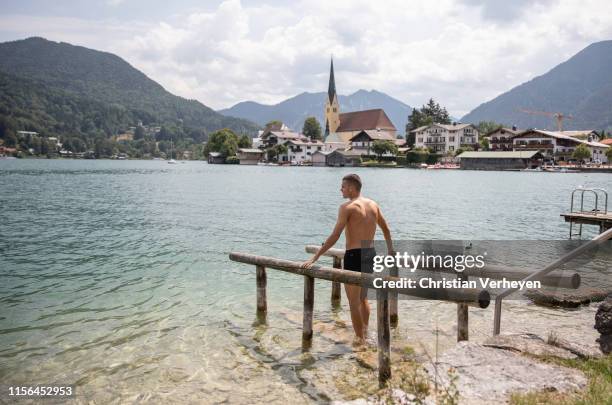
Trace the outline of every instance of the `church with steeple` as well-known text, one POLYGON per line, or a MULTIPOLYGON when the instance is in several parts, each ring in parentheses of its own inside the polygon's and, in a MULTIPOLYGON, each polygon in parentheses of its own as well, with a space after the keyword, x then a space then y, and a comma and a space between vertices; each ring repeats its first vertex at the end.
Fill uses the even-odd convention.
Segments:
POLYGON ((365 131, 372 139, 389 140, 395 140, 397 136, 397 130, 383 109, 375 109, 343 113, 341 113, 339 101, 336 89, 333 60, 332 58, 330 68, 330 72, 327 96, 324 109, 325 129, 326 142, 333 143, 340 143, 349 144, 353 137, 365 131))
POLYGON ((331 62, 329 82, 328 89, 328 96, 326 100, 325 107, 325 134, 326 136, 332 133, 336 133, 336 131, 340 125, 340 108, 337 93, 336 95, 336 90, 334 74, 333 60, 332 58, 331 62))

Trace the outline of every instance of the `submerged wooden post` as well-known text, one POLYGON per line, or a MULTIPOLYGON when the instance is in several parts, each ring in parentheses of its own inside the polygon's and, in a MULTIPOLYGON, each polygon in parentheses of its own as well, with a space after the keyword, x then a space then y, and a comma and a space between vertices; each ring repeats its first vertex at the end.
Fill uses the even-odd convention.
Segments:
MULTIPOLYGON (((469 311, 467 303, 457 303, 457 342, 469 340, 469 311)), ((458 280, 463 280, 467 281, 468 277, 464 275, 458 275, 458 280)))
POLYGON ((379 373, 378 377, 380 387, 383 388, 391 377, 390 356, 390 336, 388 292, 382 289, 377 289, 377 323, 378 345, 378 361, 379 373))
POLYGON ((302 345, 303 349, 307 349, 311 346, 313 333, 313 317, 314 295, 314 278, 310 276, 304 276, 304 297, 303 320, 303 324, 302 345))
POLYGON ((266 288, 267 280, 265 267, 257 264, 256 269, 256 278, 257 300, 257 315, 260 319, 265 321, 267 309, 266 288))
MULTIPOLYGON (((398 326, 398 295, 397 291, 393 290, 389 293, 390 313, 390 326, 394 328, 398 326)), ((399 271, 397 267, 393 266, 390 270, 390 276, 395 277, 399 277, 399 271)))
MULTIPOLYGON (((334 281, 333 280, 332 285, 331 300, 332 306, 336 307, 340 306, 341 300, 341 283, 334 281)), ((333 267, 341 269, 342 267, 342 260, 338 257, 333 257, 333 267)))

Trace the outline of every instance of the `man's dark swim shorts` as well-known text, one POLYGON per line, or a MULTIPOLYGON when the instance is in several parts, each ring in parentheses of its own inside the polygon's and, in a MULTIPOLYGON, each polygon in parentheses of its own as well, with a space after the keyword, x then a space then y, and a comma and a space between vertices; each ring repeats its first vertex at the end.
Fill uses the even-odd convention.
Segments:
POLYGON ((344 269, 349 270, 366 273, 373 273, 374 257, 376 256, 376 252, 374 248, 360 248, 358 249, 350 249, 345 251, 344 260, 344 269))

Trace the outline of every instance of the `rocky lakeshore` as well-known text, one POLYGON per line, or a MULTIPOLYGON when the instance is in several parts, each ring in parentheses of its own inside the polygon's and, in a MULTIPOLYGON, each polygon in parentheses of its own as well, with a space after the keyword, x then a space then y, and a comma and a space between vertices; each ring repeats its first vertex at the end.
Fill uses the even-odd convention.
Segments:
MULTIPOLYGON (((580 318, 585 326, 590 323, 590 329, 582 328, 574 333, 564 333, 563 329, 553 327, 543 333, 542 328, 531 328, 529 323, 524 324, 506 319, 506 331, 495 337, 482 337, 478 335, 471 341, 460 342, 446 347, 437 359, 425 350, 404 350, 404 356, 394 359, 394 377, 388 388, 362 397, 350 400, 335 400, 334 404, 426 404, 449 403, 472 404, 509 403, 541 403, 543 397, 548 402, 552 397, 571 403, 580 399, 582 395, 595 395, 590 403, 598 403, 597 396, 612 394, 609 374, 612 364, 610 356, 603 353, 612 330, 612 300, 610 296, 605 302, 592 304, 570 312, 575 317, 580 318), (590 367, 608 370, 600 385, 595 382, 601 375, 591 372, 590 367), (531 329, 537 330, 538 334, 527 332, 531 329), (596 394, 591 394, 597 384, 596 394)), ((357 362, 362 367, 375 371, 377 366, 375 353, 356 355, 357 362)), ((530 322, 537 323, 537 308, 531 308, 535 313, 530 322)))

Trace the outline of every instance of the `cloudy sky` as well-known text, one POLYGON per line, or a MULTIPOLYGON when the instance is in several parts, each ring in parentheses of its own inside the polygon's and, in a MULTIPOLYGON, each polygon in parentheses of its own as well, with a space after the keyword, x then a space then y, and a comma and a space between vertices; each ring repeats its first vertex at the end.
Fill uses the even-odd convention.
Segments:
POLYGON ((338 93, 347 95, 361 88, 382 91, 412 106, 420 106, 431 96, 448 108, 452 115, 459 117, 491 98, 554 67, 591 43, 612 38, 612 3, 608 0, 486 0, 395 1, 328 0, 294 1, 264 0, 185 1, 157 0, 107 0, 67 1, 3 0, 0 15, 0 42, 37 36, 115 53, 175 94, 196 99, 215 109, 227 107, 241 101, 252 100, 264 103, 274 103, 303 92, 326 91, 330 56, 334 55, 338 93))

